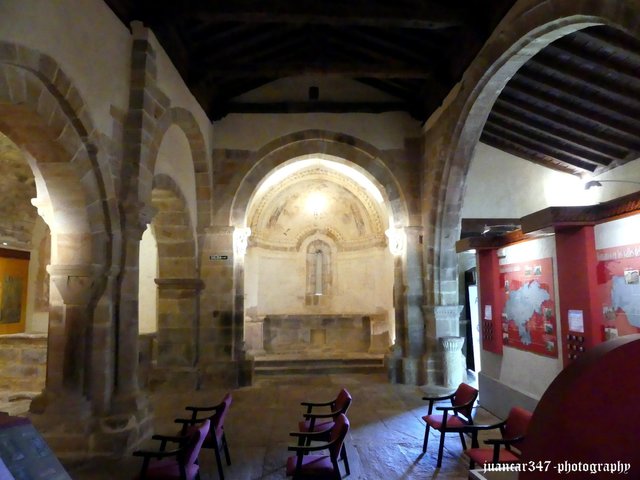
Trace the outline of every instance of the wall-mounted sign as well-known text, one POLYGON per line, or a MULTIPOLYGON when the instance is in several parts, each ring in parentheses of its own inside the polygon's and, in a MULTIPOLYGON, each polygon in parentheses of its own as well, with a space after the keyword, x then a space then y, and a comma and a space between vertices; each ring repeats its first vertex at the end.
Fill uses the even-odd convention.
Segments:
POLYGON ((584 333, 584 325, 583 310, 568 310, 568 320, 569 330, 575 332, 584 333))
POLYGON ((226 255, 210 255, 209 258, 210 260, 215 261, 221 261, 228 260, 230 256, 226 255))

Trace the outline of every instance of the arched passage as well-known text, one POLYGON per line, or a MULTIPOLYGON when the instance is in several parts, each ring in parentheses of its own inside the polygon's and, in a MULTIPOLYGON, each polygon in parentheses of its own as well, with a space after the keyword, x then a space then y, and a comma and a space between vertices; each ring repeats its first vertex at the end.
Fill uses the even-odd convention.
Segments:
MULTIPOLYGON (((421 229, 412 225, 409 210, 401 187, 391 170, 392 160, 374 147, 356 138, 341 134, 317 130, 308 130, 285 136, 266 145, 253 155, 252 168, 241 180, 230 205, 230 223, 237 232, 247 227, 249 209, 258 185, 273 172, 292 159, 308 159, 312 157, 339 158, 369 179, 383 195, 387 207, 395 245, 404 247, 396 251, 393 270, 394 278, 395 331, 390 337, 395 337, 394 355, 400 361, 404 361, 404 374, 398 379, 410 383, 417 383, 422 375, 420 371, 420 359, 424 349, 424 329, 421 310, 422 302, 421 273, 422 256, 420 251, 421 229)), ((235 294, 232 336, 234 345, 241 345, 244 337, 244 261, 236 255, 233 263, 235 294)), ((241 358, 240 350, 236 349, 234 358, 241 358)))
POLYGON ((425 207, 428 245, 426 261, 425 292, 431 305, 454 305, 458 303, 458 293, 455 245, 460 233, 460 216, 466 176, 472 156, 491 108, 499 93, 514 73, 536 53, 553 41, 572 32, 594 25, 603 24, 622 29, 636 37, 640 36, 640 28, 635 20, 639 16, 638 5, 631 1, 575 2, 552 1, 541 4, 529 0, 520 2, 508 13, 477 57, 467 72, 459 90, 447 108, 440 113, 433 128, 428 128, 425 135, 427 176, 427 191, 436 192, 436 201, 425 207))
POLYGON ((103 412, 108 410, 112 393, 112 354, 110 342, 113 326, 111 318, 107 315, 96 321, 94 311, 107 283, 103 265, 109 265, 112 256, 110 236, 115 210, 108 205, 106 196, 114 190, 103 181, 102 162, 92 135, 93 127, 90 118, 83 110, 81 96, 52 58, 19 46, 2 42, 0 46, 0 130, 18 147, 29 164, 36 180, 37 198, 34 203, 51 230, 51 264, 47 267, 51 280, 46 388, 44 394, 32 402, 32 412, 49 412, 63 396, 77 406, 76 419, 92 411, 103 412), (105 341, 93 342, 97 337, 105 341))

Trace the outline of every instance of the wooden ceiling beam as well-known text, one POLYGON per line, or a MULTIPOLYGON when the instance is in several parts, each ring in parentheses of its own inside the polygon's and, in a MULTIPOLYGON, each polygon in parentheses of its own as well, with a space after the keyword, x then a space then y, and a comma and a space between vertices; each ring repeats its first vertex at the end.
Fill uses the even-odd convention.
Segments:
POLYGON ((636 77, 625 75, 620 72, 611 70, 606 64, 590 61, 589 57, 573 55, 568 52, 564 52, 550 44, 544 50, 529 61, 523 68, 525 72, 536 71, 545 76, 550 82, 563 83, 570 83, 593 93, 604 101, 610 103, 614 102, 624 108, 634 109, 636 112, 640 112, 640 102, 637 98, 640 94, 640 80, 636 77), (618 76, 621 81, 615 81, 614 76, 618 76), (559 57, 564 53, 563 59, 559 57), (572 59, 567 61, 567 56, 572 59))
POLYGON ((640 64, 640 42, 636 39, 628 35, 623 32, 611 27, 598 26, 589 28, 575 32, 573 35, 576 42, 580 42, 582 48, 596 54, 602 50, 608 51, 617 56, 623 56, 628 58, 631 63, 640 64))
POLYGON ((346 3, 337 8, 333 8, 325 2, 310 1, 269 1, 255 2, 252 6, 238 2, 224 2, 212 8, 210 2, 202 0, 193 2, 188 12, 189 16, 210 24, 236 22, 256 24, 322 25, 350 27, 359 26, 368 26, 380 28, 425 29, 442 29, 465 26, 467 19, 462 9, 454 9, 435 2, 422 2, 420 9, 385 8, 372 2, 360 6, 352 2, 346 3))
POLYGON ((295 62, 276 64, 272 62, 249 64, 241 63, 213 65, 206 69, 206 78, 222 77, 231 78, 277 78, 298 75, 308 75, 354 77, 397 78, 429 78, 432 73, 431 69, 421 66, 391 63, 383 64, 370 64, 355 62, 349 62, 339 63, 331 61, 325 63, 311 62, 295 62))
MULTIPOLYGON (((626 156, 633 147, 625 144, 624 139, 616 138, 612 140, 611 135, 603 135, 601 131, 589 126, 575 123, 569 124, 568 119, 542 109, 537 109, 529 105, 510 102, 506 98, 499 97, 494 104, 491 114, 500 114, 510 118, 517 117, 525 118, 521 121, 540 129, 549 129, 578 143, 584 144, 596 150, 618 157, 626 156)), ((640 141, 637 146, 640 147, 640 141)))
POLYGON ((600 165, 607 166, 614 162, 624 161, 624 157, 622 158, 611 156, 590 148, 580 143, 574 142, 564 137, 556 135, 545 128, 537 128, 529 123, 520 121, 510 116, 506 116, 492 110, 486 125, 495 126, 506 130, 510 130, 518 134, 546 144, 553 148, 587 160, 600 165))
POLYGON ((284 102, 262 103, 238 102, 230 102, 227 106, 228 113, 255 113, 259 114, 280 113, 382 113, 396 111, 408 111, 408 105, 404 102, 334 102, 311 101, 307 102, 284 102))
POLYGON ((573 114, 592 119, 602 124, 636 138, 640 137, 640 122, 637 118, 611 108, 604 104, 595 104, 584 98, 579 96, 564 85, 558 85, 550 82, 546 79, 542 79, 537 76, 519 74, 513 77, 508 85, 509 89, 517 92, 519 96, 529 97, 551 109, 563 109, 573 114))
POLYGON ((520 145, 505 140, 502 136, 483 130, 480 141, 497 149, 544 167, 565 173, 576 175, 584 174, 585 170, 574 167, 559 161, 555 158, 551 158, 536 151, 528 149, 520 145))
POLYGON ((597 167, 601 165, 579 156, 572 154, 549 145, 546 142, 537 140, 527 136, 499 126, 486 124, 484 130, 488 133, 503 138, 504 140, 521 146, 522 148, 538 152, 546 156, 551 157, 589 172, 594 172, 597 167))
POLYGON ((597 134, 604 141, 620 145, 632 151, 640 151, 640 139, 631 133, 616 128, 609 124, 605 124, 590 116, 584 115, 583 111, 575 112, 572 106, 558 106, 549 99, 542 99, 528 92, 524 92, 507 85, 495 104, 505 105, 510 109, 520 109, 544 119, 588 135, 597 134))

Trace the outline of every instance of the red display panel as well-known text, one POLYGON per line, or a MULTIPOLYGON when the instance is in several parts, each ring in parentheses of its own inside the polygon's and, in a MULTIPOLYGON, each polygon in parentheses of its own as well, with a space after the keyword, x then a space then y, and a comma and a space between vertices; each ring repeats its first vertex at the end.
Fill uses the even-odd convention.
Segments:
POLYGON ((500 284, 505 299, 502 311, 502 329, 501 333, 503 345, 509 346, 539 354, 554 357, 558 356, 554 285, 552 258, 544 258, 526 262, 500 265, 500 284))
POLYGON ((602 308, 601 319, 603 340, 640 332, 640 244, 629 245, 597 250, 597 295, 602 308))

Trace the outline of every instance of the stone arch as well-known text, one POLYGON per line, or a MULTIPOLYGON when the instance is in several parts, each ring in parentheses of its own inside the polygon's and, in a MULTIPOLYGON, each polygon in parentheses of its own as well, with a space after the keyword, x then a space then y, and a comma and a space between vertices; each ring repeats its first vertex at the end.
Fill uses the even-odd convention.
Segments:
POLYGON ((456 95, 448 106, 435 114, 429 123, 437 122, 431 130, 428 125, 425 137, 426 179, 427 191, 433 192, 433 202, 424 206, 428 243, 425 261, 425 294, 429 305, 452 305, 458 303, 456 243, 460 232, 460 215, 466 179, 472 155, 492 106, 500 91, 516 71, 532 56, 551 42, 574 31, 598 24, 607 24, 640 38, 640 8, 632 0, 591 2, 584 0, 569 2, 554 0, 541 3, 537 0, 522 0, 515 5, 501 22, 467 71, 456 95))
MULTIPOLYGON (((160 368, 193 367, 197 361, 197 318, 199 311, 198 294, 203 284, 198 277, 195 240, 183 193, 173 179, 166 175, 155 175, 153 182, 151 203, 157 211, 152 223, 158 250, 158 275, 155 281, 158 288, 158 302, 157 306, 158 324, 157 336, 158 354, 157 363, 160 368)), ((167 381, 166 373, 157 380, 167 381)))
MULTIPOLYGON (((377 188, 382 196, 391 220, 389 228, 409 231, 417 240, 419 231, 410 225, 409 207, 400 184, 392 171, 393 160, 389 155, 370 144, 350 135, 322 130, 305 130, 280 137, 250 155, 249 163, 254 165, 239 182, 230 206, 229 223, 235 230, 246 227, 252 202, 260 184, 275 170, 289 161, 317 157, 339 161, 365 175, 377 188)), ((404 254, 393 261, 393 268, 395 319, 388 325, 397 332, 393 336, 400 345, 397 350, 401 352, 409 352, 405 332, 410 330, 408 324, 414 322, 413 310, 406 305, 413 293, 407 284, 420 284, 420 277, 409 279, 419 273, 419 269, 408 269, 409 262, 415 262, 414 255, 415 246, 406 247, 404 254)), ((252 329, 254 320, 245 324, 244 299, 244 259, 234 259, 233 270, 235 300, 233 314, 234 321, 233 340, 234 345, 241 345, 245 328, 252 329)), ((311 227, 308 232, 301 232, 296 244, 299 249, 304 247, 316 232, 311 227)), ((329 233, 326 238, 329 244, 334 243, 336 235, 329 233)), ((241 353, 236 359, 242 359, 241 353)))
POLYGON ((197 219, 196 231, 201 232, 210 224, 211 208, 211 181, 209 169, 209 162, 207 158, 205 138, 195 118, 191 112, 181 107, 173 107, 166 110, 158 120, 151 144, 151 149, 147 167, 148 171, 153 172, 162 140, 168 129, 173 125, 178 125, 187 138, 191 150, 194 172, 196 181, 197 219))
POLYGON ((105 180, 108 167, 106 156, 99 147, 102 141, 95 129, 84 100, 72 81, 54 59, 37 51, 9 42, 0 42, 0 130, 22 150, 34 173, 38 187, 37 207, 50 226, 52 235, 52 259, 49 268, 52 283, 56 288, 52 290, 45 394, 32 403, 32 411, 43 412, 58 392, 76 395, 80 415, 83 409, 103 412, 109 409, 113 385, 112 370, 113 354, 109 344, 113 327, 110 315, 104 315, 102 321, 94 321, 94 312, 98 300, 105 291, 107 270, 113 255, 111 238, 118 216, 113 184, 105 180), (93 347, 90 337, 103 339, 101 348, 93 347), (84 402, 89 397, 91 405, 84 402))
POLYGON ((395 226, 402 227, 409 225, 408 210, 404 196, 397 181, 390 168, 391 163, 385 154, 366 142, 346 134, 317 130, 306 130, 284 136, 269 143, 253 154, 253 167, 242 180, 231 205, 230 224, 236 227, 244 226, 249 205, 256 186, 275 168, 291 159, 308 155, 322 154, 341 158, 361 169, 373 178, 384 195, 393 215, 395 226))

